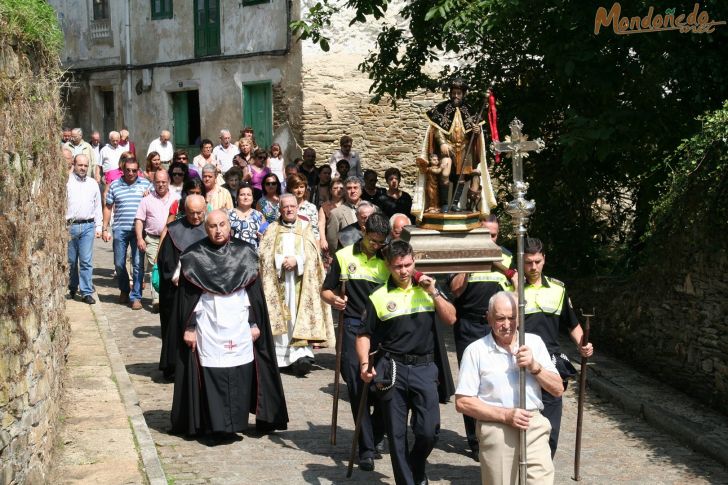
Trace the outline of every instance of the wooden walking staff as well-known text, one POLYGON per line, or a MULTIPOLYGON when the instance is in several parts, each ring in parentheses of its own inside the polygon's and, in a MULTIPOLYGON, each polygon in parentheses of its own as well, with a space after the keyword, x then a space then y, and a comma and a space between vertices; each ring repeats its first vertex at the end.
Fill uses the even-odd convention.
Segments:
MULTIPOLYGON (((334 390, 332 414, 331 420, 330 441, 331 445, 336 445, 336 438, 338 411, 338 405, 340 388, 341 365, 343 340, 344 334, 344 310, 340 310, 339 313, 337 334, 336 347, 336 360, 335 369, 334 390)), ((346 293, 346 280, 342 280, 341 283, 340 297, 344 300, 346 293)))
MULTIPOLYGON (((518 324, 519 348, 525 345, 525 294, 524 253, 526 226, 531 215, 535 209, 535 201, 524 199, 529 185, 523 180, 523 159, 527 157, 529 151, 540 152, 545 146, 543 140, 527 141, 528 137, 522 134, 521 130, 523 125, 518 119, 514 119, 509 125, 511 134, 504 142, 492 142, 491 149, 495 152, 506 153, 512 160, 513 182, 510 189, 515 198, 507 204, 506 212, 512 217, 515 232, 517 236, 518 306, 518 324)), ((519 485, 525 485, 527 476, 527 451, 526 430, 519 430, 519 485)), ((526 369, 522 367, 519 370, 519 409, 526 409, 526 369)))
MULTIPOLYGON (((580 457, 582 432, 583 412, 586 388, 586 381, 588 366, 588 357, 582 356, 581 360, 579 393, 578 398, 578 407, 574 466, 574 475, 573 480, 580 481, 580 457)), ((582 309, 582 315, 586 320, 581 341, 581 346, 585 346, 589 343, 590 322, 590 318, 595 316, 594 309, 591 314, 584 314, 582 309)))
MULTIPOLYGON (((348 464, 346 477, 351 478, 353 471, 353 465, 356 455, 358 444, 358 439, 361 432, 361 422, 363 418, 364 411, 368 408, 367 402, 370 383, 363 382, 359 401, 359 405, 355 422, 355 426, 350 455, 348 464)), ((374 356, 378 351, 379 349, 369 354, 367 369, 367 373, 371 373, 374 362, 374 356)))

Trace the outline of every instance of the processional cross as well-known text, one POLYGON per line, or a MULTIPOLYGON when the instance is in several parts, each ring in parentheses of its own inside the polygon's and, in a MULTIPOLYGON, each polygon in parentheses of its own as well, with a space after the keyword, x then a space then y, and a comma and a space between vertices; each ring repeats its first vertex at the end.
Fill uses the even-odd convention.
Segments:
MULTIPOLYGON (((523 160, 532 151, 539 152, 545 148, 545 143, 540 138, 529 142, 527 136, 522 133, 523 123, 516 118, 509 124, 511 135, 503 142, 493 142, 490 149, 495 152, 506 153, 512 160, 513 181, 511 188, 514 199, 508 203, 506 211, 511 217, 517 237, 518 309, 518 324, 519 348, 525 344, 525 310, 524 245, 526 226, 530 216, 535 211, 535 201, 525 199, 528 184, 523 177, 523 160)), ((520 430, 519 437, 519 484, 526 485, 527 472, 526 430, 520 430)), ((526 368, 519 368, 519 405, 520 409, 526 409, 526 368)))

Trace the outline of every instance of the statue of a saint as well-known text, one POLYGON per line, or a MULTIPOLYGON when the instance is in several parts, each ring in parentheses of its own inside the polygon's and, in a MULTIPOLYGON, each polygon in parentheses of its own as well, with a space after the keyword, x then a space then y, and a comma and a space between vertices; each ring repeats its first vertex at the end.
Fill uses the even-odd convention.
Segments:
MULTIPOLYGON (((440 165, 439 183, 437 188, 439 205, 443 207, 447 206, 461 174, 465 177, 468 193, 460 198, 458 207, 450 207, 451 211, 468 210, 487 215, 496 202, 486 161, 486 145, 481 126, 484 122, 479 114, 465 102, 468 86, 461 78, 452 81, 449 87, 449 99, 438 104, 425 113, 429 123, 420 158, 424 160, 432 160, 433 154, 438 157, 440 165)), ((431 212, 433 204, 429 203, 426 196, 427 178, 433 175, 421 169, 415 191, 412 212, 420 220, 424 211, 431 212)))

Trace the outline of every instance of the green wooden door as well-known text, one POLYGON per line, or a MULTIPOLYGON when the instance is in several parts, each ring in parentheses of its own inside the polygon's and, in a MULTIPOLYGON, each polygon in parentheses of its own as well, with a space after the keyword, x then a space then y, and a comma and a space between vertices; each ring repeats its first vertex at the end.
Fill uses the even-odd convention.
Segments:
POLYGON ((191 157, 199 153, 200 124, 199 113, 199 95, 198 91, 183 91, 172 93, 173 115, 173 144, 176 149, 186 149, 191 157))
POLYGON ((173 146, 176 148, 185 148, 189 143, 189 125, 188 121, 189 117, 189 108, 187 92, 175 92, 173 95, 173 115, 174 119, 173 142, 173 146))
POLYGON ((256 141, 259 147, 268 149, 272 141, 272 130, 273 126, 272 109, 272 86, 270 82, 243 84, 243 125, 246 127, 251 126, 254 130, 256 141))
POLYGON ((200 57, 220 54, 220 27, 219 0, 194 0, 194 28, 195 56, 200 57))

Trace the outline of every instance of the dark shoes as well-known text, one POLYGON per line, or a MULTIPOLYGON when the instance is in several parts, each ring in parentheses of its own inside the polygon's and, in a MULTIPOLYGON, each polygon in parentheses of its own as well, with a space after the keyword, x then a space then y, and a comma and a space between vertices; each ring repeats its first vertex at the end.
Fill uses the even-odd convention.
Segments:
POLYGON ((160 303, 156 302, 152 304, 151 313, 156 314, 160 313, 159 312, 159 304, 160 303))
POLYGON ((426 475, 420 480, 415 479, 415 483, 418 485, 428 485, 429 483, 427 476, 426 475))
POLYGON ((309 373, 310 373, 314 360, 310 357, 303 357, 291 364, 290 368, 293 374, 298 377, 303 377, 309 373))
POLYGON ((77 292, 75 291, 77 290, 69 290, 69 298, 67 299, 74 300, 77 292))
POLYGON ((127 304, 130 302, 129 298, 129 294, 128 292, 124 292, 122 291, 119 296, 119 300, 118 300, 120 304, 127 304))
POLYGON ((359 462, 359 466, 360 470, 370 472, 368 471, 373 471, 375 467, 374 463, 374 459, 370 457, 366 457, 368 458, 362 458, 359 462))
POLYGON ((81 301, 84 303, 91 305, 96 304, 96 300, 90 295, 87 295, 83 297, 81 301))

